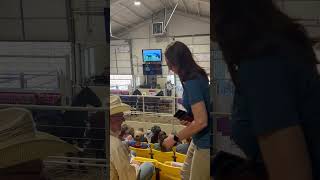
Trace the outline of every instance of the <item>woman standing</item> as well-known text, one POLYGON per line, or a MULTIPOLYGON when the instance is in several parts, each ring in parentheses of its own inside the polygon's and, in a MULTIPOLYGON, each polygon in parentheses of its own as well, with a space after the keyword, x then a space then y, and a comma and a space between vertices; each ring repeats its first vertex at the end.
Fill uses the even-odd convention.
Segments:
POLYGON ((316 67, 317 62, 311 43, 303 27, 284 14, 269 0, 244 0, 240 1, 226 0, 215 0, 213 8, 213 34, 221 48, 230 73, 236 88, 236 93, 234 101, 233 126, 233 138, 250 160, 261 162, 265 165, 270 180, 288 179, 293 180, 320 180, 320 146, 319 139, 320 113, 318 105, 320 101, 320 79, 316 67))
POLYGON ((168 46, 165 53, 166 62, 170 70, 179 76, 182 85, 184 90, 183 97, 183 105, 190 116, 191 114, 194 118, 193 122, 183 121, 180 123, 187 126, 175 135, 169 135, 164 141, 163 145, 169 149, 176 143, 184 139, 192 137, 192 141, 188 150, 186 159, 183 167, 182 176, 184 180, 206 180, 210 179, 210 138, 211 122, 209 119, 210 101, 209 92, 209 81, 206 73, 194 60, 191 52, 187 46, 181 42, 176 41, 168 46))

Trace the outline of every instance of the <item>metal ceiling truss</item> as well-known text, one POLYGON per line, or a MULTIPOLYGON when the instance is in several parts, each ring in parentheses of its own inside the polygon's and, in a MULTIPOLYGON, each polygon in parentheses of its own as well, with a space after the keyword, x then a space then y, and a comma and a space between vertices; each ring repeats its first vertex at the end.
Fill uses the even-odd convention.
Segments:
POLYGON ((125 5, 121 3, 118 4, 123 7, 129 11, 137 17, 143 20, 145 20, 145 17, 142 16, 138 14, 129 7, 128 7, 125 5))

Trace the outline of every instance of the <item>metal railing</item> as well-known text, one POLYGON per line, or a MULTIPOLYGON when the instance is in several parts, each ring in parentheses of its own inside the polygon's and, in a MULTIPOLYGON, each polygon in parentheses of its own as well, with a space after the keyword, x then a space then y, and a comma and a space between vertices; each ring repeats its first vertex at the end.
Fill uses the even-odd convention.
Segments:
POLYGON ((56 90, 60 88, 59 75, 59 73, 55 71, 51 72, 45 73, 22 73, 24 72, 18 73, 14 73, 0 74, 0 88, 3 89, 43 89, 56 90))
POLYGON ((170 96, 152 96, 132 95, 119 95, 123 103, 130 105, 132 109, 131 110, 131 114, 140 114, 149 115, 168 116, 172 116, 176 111, 180 103, 179 102, 179 98, 174 97, 170 96))

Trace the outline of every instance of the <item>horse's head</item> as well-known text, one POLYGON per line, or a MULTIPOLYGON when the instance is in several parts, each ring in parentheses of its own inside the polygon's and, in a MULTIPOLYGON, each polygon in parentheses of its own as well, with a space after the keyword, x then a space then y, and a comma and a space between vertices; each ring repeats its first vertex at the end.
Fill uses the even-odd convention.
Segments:
POLYGON ((90 105, 96 107, 101 107, 102 105, 102 104, 98 96, 88 87, 85 87, 81 89, 80 93, 77 94, 72 103, 72 106, 85 106, 90 105))

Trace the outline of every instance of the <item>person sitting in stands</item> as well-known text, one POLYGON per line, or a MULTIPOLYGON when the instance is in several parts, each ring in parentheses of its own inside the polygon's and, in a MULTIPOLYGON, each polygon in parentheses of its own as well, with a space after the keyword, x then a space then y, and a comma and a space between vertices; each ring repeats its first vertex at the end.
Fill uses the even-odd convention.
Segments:
POLYGON ((159 133, 161 132, 161 128, 158 126, 156 125, 151 128, 151 129, 153 136, 151 138, 151 143, 158 143, 158 142, 159 133))
POLYGON ((152 163, 145 162, 141 164, 133 159, 129 160, 129 151, 128 147, 123 144, 119 138, 119 136, 121 129, 121 124, 125 121, 124 116, 124 112, 131 110, 129 105, 123 104, 118 96, 110 96, 110 155, 110 180, 138 180, 136 179, 145 180, 151 180, 154 173, 154 167, 152 163))
POLYGON ((168 152, 172 150, 171 148, 169 149, 168 149, 163 146, 162 145, 162 144, 165 138, 166 139, 168 137, 164 131, 161 131, 158 136, 158 143, 155 143, 154 145, 154 149, 164 152, 168 152))
POLYGON ((143 132, 139 131, 136 131, 135 135, 134 140, 132 140, 128 142, 129 146, 133 146, 132 147, 145 149, 148 148, 148 144, 146 143, 142 143, 143 141, 141 140, 144 140, 144 136, 143 132))
POLYGON ((142 142, 146 142, 147 144, 148 141, 146 137, 145 138, 145 133, 143 128, 137 128, 139 129, 137 130, 142 132, 141 141, 142 142))
POLYGON ((128 125, 127 124, 123 124, 121 127, 121 131, 120 136, 119 136, 122 141, 129 141, 133 140, 133 136, 129 133, 129 129, 130 130, 128 125))
POLYGON ((145 137, 147 140, 147 142, 151 143, 151 138, 153 135, 152 131, 150 130, 152 129, 148 129, 144 136, 145 136, 145 137))
POLYGON ((191 138, 187 138, 186 141, 186 143, 182 143, 177 145, 176 148, 176 152, 183 154, 187 154, 188 149, 191 142, 191 138))
POLYGON ((129 130, 128 134, 130 134, 133 139, 135 132, 134 128, 130 127, 129 130))

